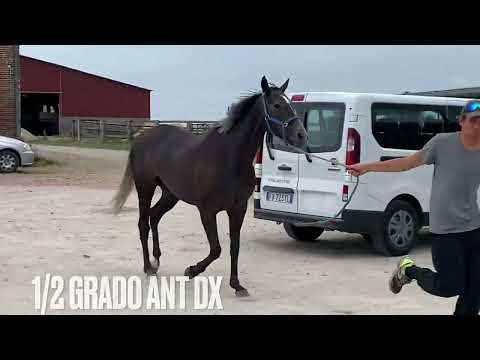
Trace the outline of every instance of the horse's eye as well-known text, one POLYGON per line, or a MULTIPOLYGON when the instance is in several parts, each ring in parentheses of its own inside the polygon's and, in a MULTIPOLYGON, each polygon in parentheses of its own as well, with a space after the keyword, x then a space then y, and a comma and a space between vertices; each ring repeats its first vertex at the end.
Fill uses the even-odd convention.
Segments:
POLYGON ((278 110, 279 108, 280 110, 280 104, 276 104, 275 103, 274 108, 278 110))

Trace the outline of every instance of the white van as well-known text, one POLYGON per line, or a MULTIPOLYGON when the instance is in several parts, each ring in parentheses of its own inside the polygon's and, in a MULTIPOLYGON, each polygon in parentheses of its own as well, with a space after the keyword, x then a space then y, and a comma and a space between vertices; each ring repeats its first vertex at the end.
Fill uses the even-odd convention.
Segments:
MULTIPOLYGON (((338 220, 333 218, 345 203, 353 190, 356 179, 347 173, 343 167, 301 154, 284 144, 282 140, 267 134, 260 150, 257 154, 255 166, 257 181, 254 197, 255 206, 254 213, 255 218, 283 223, 288 236, 301 241, 314 241, 326 230, 332 230, 362 234, 378 253, 388 256, 397 256, 409 253, 416 242, 418 229, 429 224, 429 201, 433 171, 433 166, 425 166, 403 173, 369 173, 361 177, 357 190, 349 204, 338 220), (319 223, 309 226, 303 224, 315 222, 319 223)), ((437 133, 459 131, 458 116, 462 107, 469 99, 400 95, 349 93, 308 92, 291 95, 290 98, 298 116, 303 119, 309 135, 309 152, 345 164, 372 162, 407 156, 422 148, 437 133)))

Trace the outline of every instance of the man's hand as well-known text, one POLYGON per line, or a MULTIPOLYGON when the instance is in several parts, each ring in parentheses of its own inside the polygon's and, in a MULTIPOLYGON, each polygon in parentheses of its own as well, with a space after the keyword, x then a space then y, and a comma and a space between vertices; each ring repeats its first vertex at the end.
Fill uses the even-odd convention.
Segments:
POLYGON ((347 166, 347 170, 351 175, 356 176, 360 176, 370 171, 367 165, 369 164, 359 164, 361 163, 347 166))

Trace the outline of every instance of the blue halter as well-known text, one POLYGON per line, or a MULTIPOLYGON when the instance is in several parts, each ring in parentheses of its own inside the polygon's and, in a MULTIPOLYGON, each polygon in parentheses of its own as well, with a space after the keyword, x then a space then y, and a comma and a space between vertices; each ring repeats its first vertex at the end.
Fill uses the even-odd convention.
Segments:
MULTIPOLYGON (((265 115, 265 119, 268 131, 273 135, 275 135, 270 125, 270 122, 281 126, 282 130, 282 138, 286 145, 289 146, 288 142, 287 141, 285 132, 287 127, 289 126, 292 121, 299 120, 298 116, 294 116, 290 118, 285 121, 280 120, 269 115, 268 112, 267 108, 266 103, 265 93, 262 94, 263 99, 263 103, 265 115)), ((290 107, 295 114, 295 112, 289 103, 290 107)))

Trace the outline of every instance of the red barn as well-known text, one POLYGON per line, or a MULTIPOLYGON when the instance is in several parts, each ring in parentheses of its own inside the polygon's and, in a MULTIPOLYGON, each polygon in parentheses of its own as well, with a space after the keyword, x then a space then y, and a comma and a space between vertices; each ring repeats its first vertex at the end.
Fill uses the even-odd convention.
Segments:
POLYGON ((72 130, 72 120, 79 119, 102 119, 112 121, 141 120, 150 120, 150 94, 151 90, 113 80, 63 66, 21 55, 21 126, 36 135, 44 134, 51 135, 70 135, 72 130))

